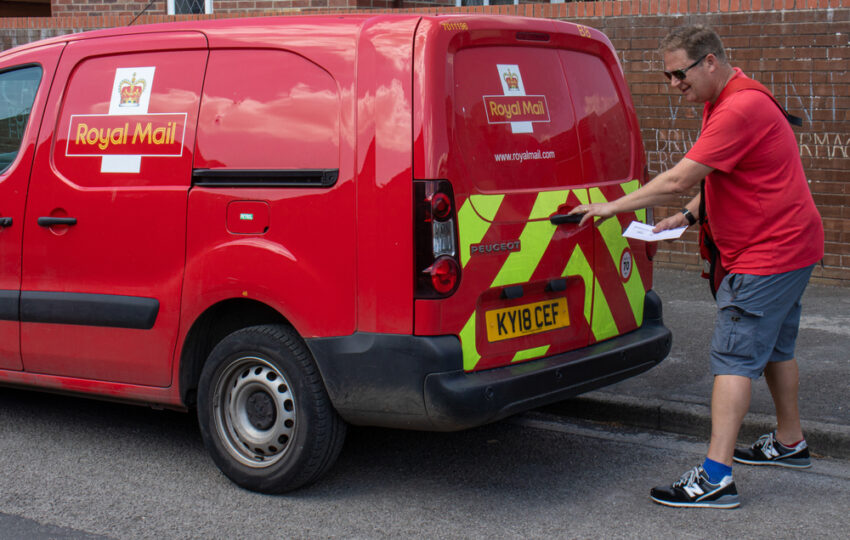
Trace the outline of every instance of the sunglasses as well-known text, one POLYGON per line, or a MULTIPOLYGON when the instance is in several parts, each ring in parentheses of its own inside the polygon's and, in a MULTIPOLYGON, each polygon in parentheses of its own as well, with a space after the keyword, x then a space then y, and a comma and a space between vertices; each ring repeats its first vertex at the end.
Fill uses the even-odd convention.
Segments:
POLYGON ((663 75, 670 81, 673 77, 680 81, 684 81, 686 77, 686 72, 696 66, 705 59, 708 55, 708 53, 701 57, 689 66, 683 69, 679 69, 668 72, 669 71, 663 71, 663 75))

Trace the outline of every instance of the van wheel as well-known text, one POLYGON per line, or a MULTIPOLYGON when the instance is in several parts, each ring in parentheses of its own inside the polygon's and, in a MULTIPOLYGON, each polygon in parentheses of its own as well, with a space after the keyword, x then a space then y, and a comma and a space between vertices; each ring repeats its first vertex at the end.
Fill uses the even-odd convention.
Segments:
POLYGON ((277 325, 247 327, 230 334, 213 349, 203 369, 199 383, 198 402, 198 417, 204 444, 223 473, 237 484, 247 489, 267 493, 281 493, 312 483, 328 470, 339 455, 345 435, 345 424, 332 407, 320 376, 307 348, 293 328, 277 325))

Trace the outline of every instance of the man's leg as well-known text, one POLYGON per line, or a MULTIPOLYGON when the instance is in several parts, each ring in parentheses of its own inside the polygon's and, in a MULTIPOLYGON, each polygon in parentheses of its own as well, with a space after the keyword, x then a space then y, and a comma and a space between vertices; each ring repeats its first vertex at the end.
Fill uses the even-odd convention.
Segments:
MULTIPOLYGON (((768 288, 772 294, 773 302, 760 307, 766 318, 781 318, 778 332, 773 340, 773 349, 763 371, 774 402, 777 419, 777 430, 762 436, 748 448, 734 450, 734 461, 751 465, 772 465, 797 468, 811 468, 810 452, 802 434, 798 404, 799 384, 798 366, 794 356, 794 352, 801 314, 801 300, 813 267, 798 270, 765 278, 768 288), (794 301, 789 306, 785 303, 789 301, 794 301)), ((771 345, 771 340, 767 340, 767 346, 771 345)))
POLYGON ((777 421, 776 437, 781 444, 792 445, 803 439, 800 421, 798 402, 799 375, 796 358, 788 361, 768 363, 764 374, 775 405, 777 421))
POLYGON ((757 377, 763 369, 760 358, 755 358, 755 338, 760 335, 758 331, 760 314, 747 311, 746 306, 740 307, 733 303, 735 295, 731 285, 735 279, 736 291, 742 288, 744 276, 731 274, 725 277, 717 292, 718 309, 712 341, 711 352, 712 372, 714 376, 711 410, 712 426, 709 450, 703 463, 691 469, 670 485, 657 486, 650 491, 650 498, 659 504, 680 507, 736 508, 739 504, 737 489, 732 476, 732 466, 734 448, 740 426, 749 407, 752 377, 757 377))
POLYGON ((712 425, 711 438, 707 458, 731 467, 733 454, 739 430, 743 420, 749 408, 751 396, 751 378, 737 375, 717 375, 714 379, 711 408, 712 425))
POLYGON ((735 375, 716 375, 714 379, 711 410, 712 420, 712 434, 707 458, 702 464, 688 471, 677 481, 669 485, 657 486, 650 491, 651 499, 660 504, 677 507, 736 508, 739 504, 738 494, 731 472, 732 458, 737 435, 744 416, 749 408, 751 385, 750 377, 735 375))

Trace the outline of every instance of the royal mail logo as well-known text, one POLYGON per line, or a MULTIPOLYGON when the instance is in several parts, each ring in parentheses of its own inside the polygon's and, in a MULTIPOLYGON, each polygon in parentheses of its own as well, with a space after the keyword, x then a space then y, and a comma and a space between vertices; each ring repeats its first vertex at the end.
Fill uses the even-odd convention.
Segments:
POLYGON ((512 133, 533 133, 533 122, 550 122, 550 116, 547 101, 545 95, 527 95, 525 89, 519 65, 496 64, 503 92, 503 95, 487 95, 483 97, 488 123, 493 124, 499 124, 506 123, 510 125, 512 133))
POLYGON ((173 157, 182 155, 183 142, 187 120, 187 113, 157 113, 142 115, 72 115, 70 120, 66 156, 110 156, 173 157))
POLYGON ((483 96, 487 113, 488 124, 519 122, 550 122, 550 117, 546 97, 542 95, 533 95, 520 97, 498 96, 483 96))
POLYGON ((519 79, 517 75, 513 73, 509 69, 502 75, 505 81, 509 90, 519 90, 519 79))
POLYGON ((146 86, 146 80, 143 78, 136 79, 136 73, 132 73, 131 79, 122 79, 119 83, 118 87, 119 95, 119 107, 138 107, 146 86))
POLYGON ((116 69, 110 92, 108 114, 86 114, 70 115, 65 154, 70 157, 87 156, 101 156, 101 173, 140 173, 142 157, 177 157, 183 155, 183 146, 187 121, 187 113, 148 113, 154 86, 155 66, 125 67, 116 69))

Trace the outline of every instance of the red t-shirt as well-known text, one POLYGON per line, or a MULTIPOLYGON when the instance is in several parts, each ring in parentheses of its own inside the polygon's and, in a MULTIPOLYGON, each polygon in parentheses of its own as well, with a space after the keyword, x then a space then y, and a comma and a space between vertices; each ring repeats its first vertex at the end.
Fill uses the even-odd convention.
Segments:
MULTIPOLYGON (((723 266, 730 272, 763 275, 782 273, 811 265, 823 258, 824 234, 821 218, 814 203, 802 165, 795 136, 786 118, 769 96, 758 90, 744 89, 732 94, 717 105, 707 118, 704 114, 701 134, 685 157, 715 169, 705 180, 706 210, 723 266)), ((737 67, 735 77, 746 77, 737 67)))

